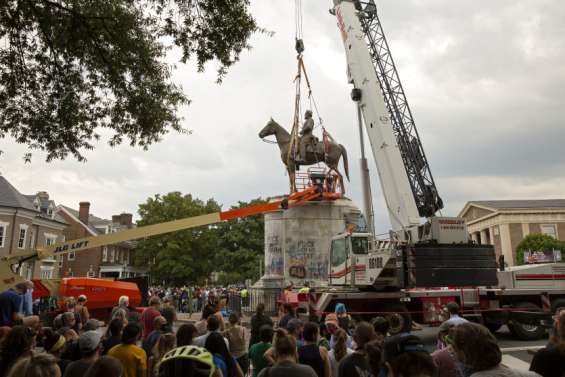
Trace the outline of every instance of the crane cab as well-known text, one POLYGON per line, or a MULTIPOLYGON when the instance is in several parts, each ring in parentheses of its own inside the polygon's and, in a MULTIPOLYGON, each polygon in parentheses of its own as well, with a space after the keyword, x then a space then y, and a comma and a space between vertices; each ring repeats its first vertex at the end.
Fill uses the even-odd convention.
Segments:
POLYGON ((363 287, 372 285, 375 279, 379 275, 375 269, 382 270, 386 261, 371 251, 371 244, 373 241, 373 236, 369 233, 352 233, 346 232, 338 235, 332 238, 330 248, 330 260, 329 285, 340 286, 363 287))
POLYGON ((395 242, 375 240, 371 233, 349 233, 345 232, 333 237, 330 246, 330 261, 329 286, 348 286, 362 289, 371 287, 375 289, 384 289, 390 287, 396 287, 398 283, 398 277, 396 267, 396 255, 399 250, 395 242))

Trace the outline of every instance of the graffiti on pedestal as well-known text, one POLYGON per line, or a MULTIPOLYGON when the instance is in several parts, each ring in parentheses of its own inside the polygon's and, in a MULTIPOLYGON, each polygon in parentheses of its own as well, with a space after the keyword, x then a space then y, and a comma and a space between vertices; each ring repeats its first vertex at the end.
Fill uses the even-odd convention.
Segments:
POLYGON ((315 240, 300 240, 296 241, 292 241, 287 244, 287 253, 288 275, 293 278, 310 280, 311 279, 325 279, 327 276, 328 261, 323 252, 317 251, 315 240))
POLYGON ((283 263, 282 246, 281 241, 278 235, 271 235, 267 237, 266 248, 267 257, 266 266, 266 273, 272 275, 283 275, 283 263))

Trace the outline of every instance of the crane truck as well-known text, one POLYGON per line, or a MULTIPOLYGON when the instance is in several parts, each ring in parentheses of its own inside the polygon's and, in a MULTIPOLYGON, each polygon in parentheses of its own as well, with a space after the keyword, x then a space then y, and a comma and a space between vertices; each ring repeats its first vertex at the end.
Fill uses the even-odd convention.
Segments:
POLYGON ((334 0, 330 14, 335 15, 346 53, 348 81, 354 86, 350 96, 357 105, 361 147, 361 167, 364 186, 365 214, 370 223, 372 219, 367 163, 364 155, 363 124, 370 144, 392 228, 389 240, 378 240, 370 233, 345 232, 332 238, 328 287, 301 298, 308 315, 322 317, 325 313, 332 312, 338 302, 344 303, 354 316, 367 320, 377 316, 385 316, 390 321, 392 334, 410 330, 412 321, 427 324, 436 324, 446 319, 445 304, 452 300, 460 303, 465 316, 483 323, 493 331, 506 324, 515 336, 522 339, 535 339, 543 336, 551 322, 550 314, 565 306, 565 285, 559 281, 565 266, 560 264, 525 266, 498 272, 493 245, 476 245, 470 240, 463 218, 436 216, 443 206, 430 169, 378 15, 374 0, 334 0))

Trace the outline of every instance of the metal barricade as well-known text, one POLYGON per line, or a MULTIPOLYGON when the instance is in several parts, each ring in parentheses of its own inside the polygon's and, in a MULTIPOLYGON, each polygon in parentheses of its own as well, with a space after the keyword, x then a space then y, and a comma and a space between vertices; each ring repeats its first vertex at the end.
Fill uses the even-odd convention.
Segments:
POLYGON ((276 316, 278 313, 278 305, 281 298, 282 290, 281 288, 250 288, 246 303, 244 300, 243 307, 243 312, 251 316, 255 311, 258 304, 263 303, 265 307, 265 315, 270 316, 276 316))

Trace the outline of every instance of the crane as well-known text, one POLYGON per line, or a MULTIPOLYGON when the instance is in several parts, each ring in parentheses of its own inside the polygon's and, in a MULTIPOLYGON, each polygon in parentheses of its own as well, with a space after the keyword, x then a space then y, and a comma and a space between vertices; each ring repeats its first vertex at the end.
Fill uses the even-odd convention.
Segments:
POLYGON ((350 284, 388 287, 392 286, 421 285, 431 286, 454 285, 496 285, 496 265, 493 247, 470 244, 465 222, 461 218, 435 216, 443 206, 443 202, 439 195, 403 88, 373 0, 333 0, 334 6, 330 13, 335 15, 346 53, 348 80, 353 86, 351 97, 357 103, 360 123, 364 123, 377 169, 381 186, 392 228, 390 241, 377 243, 372 234, 341 234, 332 239, 330 283, 336 285, 350 284))

